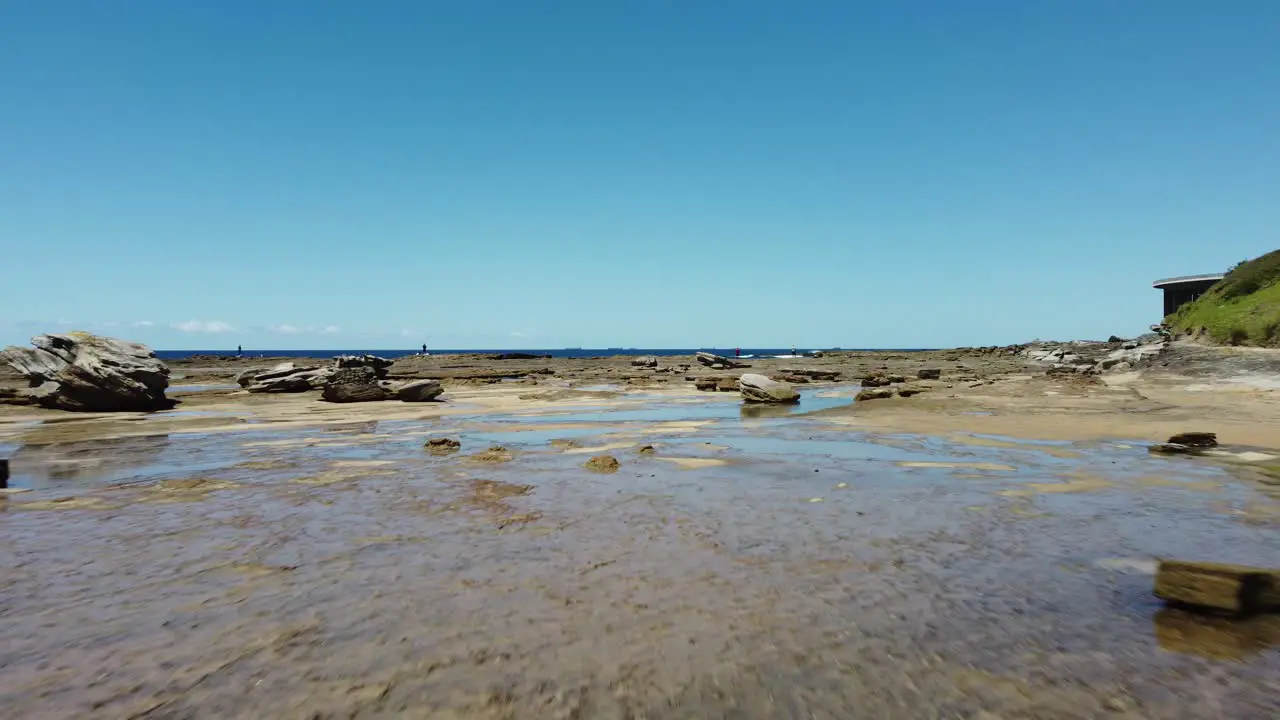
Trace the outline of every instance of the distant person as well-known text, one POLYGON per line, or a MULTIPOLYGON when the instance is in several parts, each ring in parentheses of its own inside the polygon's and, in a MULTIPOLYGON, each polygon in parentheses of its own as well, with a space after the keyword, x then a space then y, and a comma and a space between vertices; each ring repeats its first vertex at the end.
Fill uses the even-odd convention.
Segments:
POLYGON ((795 347, 796 346, 793 346, 791 352, 792 357, 797 356, 797 351, 795 347))
POLYGON ((740 348, 735 348, 735 357, 737 358, 741 356, 740 348))
POLYGON ((241 345, 237 345, 237 357, 243 356, 242 355, 243 350, 241 345))
POLYGON ((424 342, 421 349, 421 354, 425 356, 426 354, 427 356, 427 346, 424 342))

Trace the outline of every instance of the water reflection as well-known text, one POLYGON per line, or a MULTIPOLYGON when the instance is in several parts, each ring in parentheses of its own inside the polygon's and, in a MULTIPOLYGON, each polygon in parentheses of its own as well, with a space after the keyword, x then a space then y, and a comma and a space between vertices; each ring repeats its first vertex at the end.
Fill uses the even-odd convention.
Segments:
POLYGON ((1160 647, 1166 651, 1218 660, 1240 661, 1280 644, 1280 616, 1266 615, 1243 619, 1232 619, 1208 616, 1173 608, 1164 608, 1154 615, 1155 634, 1160 647))

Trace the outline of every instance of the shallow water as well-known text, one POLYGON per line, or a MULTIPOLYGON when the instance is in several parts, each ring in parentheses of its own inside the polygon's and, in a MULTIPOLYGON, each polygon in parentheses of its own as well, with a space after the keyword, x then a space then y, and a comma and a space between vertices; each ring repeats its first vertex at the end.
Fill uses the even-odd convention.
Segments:
POLYGON ((1166 555, 1267 565, 1280 556, 1280 523, 1274 500, 1212 461, 1151 457, 1142 447, 1111 443, 1041 444, 991 436, 987 446, 955 438, 855 433, 804 416, 744 417, 738 404, 717 398, 699 402, 665 400, 552 414, 352 423, 303 430, 171 435, 24 445, 15 449, 12 486, 31 489, 0 502, 0 616, 0 703, 13 717, 155 716, 782 717, 1259 717, 1280 717, 1280 629, 1267 621, 1222 624, 1162 609, 1150 595, 1152 558, 1166 555), (594 445, 615 445, 620 471, 601 475, 582 468, 594 445), (460 453, 427 455, 422 442, 442 434, 462 440, 460 453), (511 449, 499 462, 477 455, 496 443, 511 449), (690 458, 722 463, 684 466, 671 461, 690 458))

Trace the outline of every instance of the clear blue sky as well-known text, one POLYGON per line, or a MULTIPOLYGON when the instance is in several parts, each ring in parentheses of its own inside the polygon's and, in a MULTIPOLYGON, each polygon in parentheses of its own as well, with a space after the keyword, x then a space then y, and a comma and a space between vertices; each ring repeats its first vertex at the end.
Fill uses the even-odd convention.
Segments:
POLYGON ((0 2, 0 343, 22 343, 35 332, 79 328, 123 336, 164 348, 520 347, 943 346, 1138 333, 1159 317, 1158 277, 1213 271, 1280 246, 1280 1, 946 0, 902 2, 516 2, 157 0, 0 2))

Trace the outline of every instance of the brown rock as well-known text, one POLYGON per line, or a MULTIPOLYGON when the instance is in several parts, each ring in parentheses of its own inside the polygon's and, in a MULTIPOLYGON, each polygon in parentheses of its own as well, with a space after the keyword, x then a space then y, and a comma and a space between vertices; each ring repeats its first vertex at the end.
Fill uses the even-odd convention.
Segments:
POLYGON ((921 368, 917 373, 918 379, 926 380, 939 379, 941 375, 941 368, 921 368))
POLYGON ((890 388, 874 387, 859 392, 855 398, 855 401, 863 401, 879 399, 885 399, 893 397, 893 392, 890 388))
POLYGON ((429 453, 441 455, 450 454, 456 452, 460 449, 461 445, 460 441, 449 438, 432 438, 426 442, 425 447, 429 453))
POLYGON ((592 458, 586 462, 585 467, 595 472, 608 473, 616 472, 620 466, 619 461, 614 457, 607 455, 600 455, 592 458))
POLYGON ((1162 560, 1157 571, 1154 593, 1156 597, 1169 602, 1198 608, 1216 610, 1239 614, 1280 610, 1280 570, 1217 563, 1162 560))
POLYGON ((1166 443, 1185 446, 1195 448, 1203 448, 1216 447, 1218 443, 1215 433, 1203 432, 1188 432, 1176 434, 1170 437, 1166 443))

